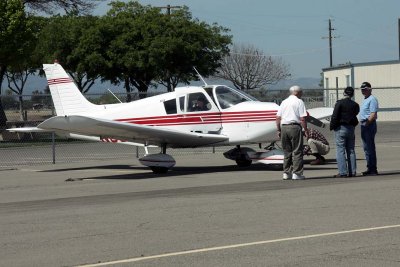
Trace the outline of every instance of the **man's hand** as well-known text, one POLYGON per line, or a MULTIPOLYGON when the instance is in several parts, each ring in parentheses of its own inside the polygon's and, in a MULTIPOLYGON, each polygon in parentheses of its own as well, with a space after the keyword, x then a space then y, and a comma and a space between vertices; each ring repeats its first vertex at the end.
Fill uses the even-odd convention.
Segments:
POLYGON ((305 129, 304 132, 305 137, 308 141, 309 137, 309 133, 308 129, 305 129))

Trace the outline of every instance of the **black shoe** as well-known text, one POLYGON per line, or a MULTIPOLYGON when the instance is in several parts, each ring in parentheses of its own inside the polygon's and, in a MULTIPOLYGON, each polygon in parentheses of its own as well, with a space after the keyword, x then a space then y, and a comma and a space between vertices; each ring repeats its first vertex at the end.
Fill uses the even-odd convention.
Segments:
POLYGON ((325 163, 325 161, 321 159, 317 159, 312 161, 311 160, 310 165, 324 165, 325 163))
POLYGON ((364 176, 373 176, 378 175, 378 172, 376 171, 366 170, 368 171, 362 172, 363 177, 364 176))
POLYGON ((349 176, 345 175, 337 174, 332 176, 334 177, 332 178, 346 178, 349 176))

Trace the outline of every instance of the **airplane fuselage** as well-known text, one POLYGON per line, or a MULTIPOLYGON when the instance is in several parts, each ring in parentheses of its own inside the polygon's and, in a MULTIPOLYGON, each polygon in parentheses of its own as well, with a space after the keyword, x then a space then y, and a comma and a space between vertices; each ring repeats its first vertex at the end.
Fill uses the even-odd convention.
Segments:
MULTIPOLYGON (((210 134, 220 134, 229 137, 227 141, 212 145, 232 145, 248 143, 260 143, 271 142, 271 140, 276 140, 276 133, 275 118, 278 106, 277 104, 273 103, 255 101, 251 99, 243 99, 245 101, 232 105, 223 106, 219 100, 222 96, 218 94, 217 86, 205 88, 199 87, 185 87, 177 88, 176 91, 139 100, 129 103, 116 104, 97 106, 95 112, 85 114, 89 117, 94 117, 116 121, 120 122, 172 129, 177 131, 210 134), (204 96, 208 104, 207 110, 191 110, 191 95, 199 96, 204 96)), ((232 89, 222 86, 218 86, 225 91, 232 89)))

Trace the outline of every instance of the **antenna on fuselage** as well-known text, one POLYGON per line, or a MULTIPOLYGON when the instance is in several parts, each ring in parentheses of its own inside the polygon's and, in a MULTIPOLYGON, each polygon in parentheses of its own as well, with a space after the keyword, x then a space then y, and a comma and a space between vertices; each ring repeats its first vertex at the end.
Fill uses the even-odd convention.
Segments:
POLYGON ((121 103, 123 102, 108 88, 107 90, 121 103))
POLYGON ((199 77, 203 82, 206 87, 208 85, 201 75, 200 74, 195 67, 193 67, 199 77))

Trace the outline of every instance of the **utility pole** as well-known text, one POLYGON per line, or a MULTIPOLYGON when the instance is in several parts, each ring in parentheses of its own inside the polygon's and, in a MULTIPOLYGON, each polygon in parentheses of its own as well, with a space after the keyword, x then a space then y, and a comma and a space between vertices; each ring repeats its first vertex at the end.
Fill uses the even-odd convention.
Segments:
POLYGON ((333 61, 332 44, 332 39, 335 38, 339 38, 335 36, 332 36, 332 31, 336 30, 333 27, 332 29, 331 19, 329 19, 329 28, 328 26, 329 33, 329 37, 323 37, 321 38, 326 39, 328 38, 329 40, 329 45, 330 61, 330 67, 334 66, 333 65, 333 61))
POLYGON ((158 8, 163 9, 167 9, 167 14, 170 15, 171 15, 171 9, 183 8, 181 7, 183 6, 172 6, 168 4, 167 6, 157 7, 158 8))
MULTIPOLYGON (((167 15, 170 16, 171 14, 171 9, 175 9, 182 8, 182 6, 172 6, 168 4, 167 6, 156 7, 162 9, 167 9, 167 15)), ((167 83, 167 88, 168 92, 170 92, 174 90, 174 87, 173 89, 170 75, 170 71, 167 68, 167 77, 169 77, 167 83)))

